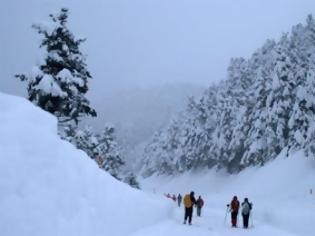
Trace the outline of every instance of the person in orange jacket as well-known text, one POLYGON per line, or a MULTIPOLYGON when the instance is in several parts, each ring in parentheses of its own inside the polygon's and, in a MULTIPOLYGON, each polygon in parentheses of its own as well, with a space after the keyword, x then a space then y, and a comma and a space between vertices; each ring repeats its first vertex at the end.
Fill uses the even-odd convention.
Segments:
POLYGON ((186 224, 187 218, 190 226, 191 225, 193 210, 193 205, 197 203, 196 202, 194 195, 194 193, 193 190, 190 194, 186 194, 184 198, 183 197, 183 201, 185 208, 184 224, 186 224))

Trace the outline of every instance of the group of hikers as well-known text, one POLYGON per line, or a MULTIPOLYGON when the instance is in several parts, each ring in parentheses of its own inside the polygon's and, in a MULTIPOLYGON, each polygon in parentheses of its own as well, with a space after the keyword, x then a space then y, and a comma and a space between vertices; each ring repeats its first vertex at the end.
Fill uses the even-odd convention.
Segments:
POLYGON ((193 207, 194 205, 197 209, 197 216, 201 217, 201 210, 204 205, 204 200, 203 200, 200 195, 197 200, 196 200, 194 196, 194 192, 189 193, 191 194, 186 194, 183 198, 180 192, 176 198, 175 194, 171 195, 172 194, 166 194, 164 195, 168 198, 170 198, 175 201, 177 200, 178 207, 180 207, 182 202, 183 202, 185 209, 185 218, 184 223, 185 225, 188 218, 188 223, 191 224, 193 212, 193 207))
POLYGON ((191 226, 192 217, 193 213, 193 207, 194 205, 197 209, 197 216, 201 217, 201 210, 204 205, 204 202, 200 195, 197 200, 196 200, 194 196, 194 192, 193 191, 189 194, 186 194, 183 199, 183 203, 185 208, 184 223, 185 225, 188 218, 188 222, 191 226))
MULTIPOLYGON (((237 227, 237 218, 239 211, 240 206, 240 202, 238 201, 237 196, 234 196, 230 204, 227 204, 227 211, 229 210, 231 213, 231 219, 232 227, 237 227)), ((243 220, 243 226, 244 228, 248 228, 249 219, 251 210, 252 210, 252 203, 249 202, 248 198, 245 198, 241 205, 242 208, 241 211, 242 216, 243 220)))
POLYGON ((168 193, 169 194, 165 194, 166 197, 172 199, 173 201, 177 201, 175 200, 177 199, 175 194, 172 195, 168 193))
MULTIPOLYGON (((177 201, 178 207, 180 207, 182 202, 183 202, 185 208, 184 223, 185 225, 187 221, 187 219, 190 226, 192 222, 193 210, 194 205, 197 209, 197 216, 201 217, 201 210, 204 205, 204 200, 203 200, 200 195, 197 200, 195 199, 194 192, 192 191, 188 194, 186 194, 183 198, 180 193, 176 198, 175 194, 171 195, 170 194, 166 194, 167 197, 172 199, 174 201, 178 200, 177 201)), ((252 209, 252 203, 249 202, 248 198, 245 198, 241 205, 237 197, 238 196, 234 196, 230 204, 227 204, 227 209, 226 216, 229 211, 231 214, 231 221, 232 227, 237 227, 237 219, 240 208, 241 206, 241 212, 243 220, 243 227, 248 229, 250 213, 252 209)))

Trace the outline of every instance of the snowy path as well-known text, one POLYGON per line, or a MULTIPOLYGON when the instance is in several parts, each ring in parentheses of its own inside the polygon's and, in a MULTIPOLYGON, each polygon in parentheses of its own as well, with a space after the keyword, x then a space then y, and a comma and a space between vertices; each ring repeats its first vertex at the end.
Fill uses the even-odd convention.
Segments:
MULTIPOLYGON (((183 236, 187 235, 192 236, 194 235, 199 236, 242 236, 247 235, 264 236, 268 235, 277 236, 299 236, 291 233, 278 228, 276 228, 270 225, 259 222, 254 222, 255 226, 246 230, 241 227, 237 228, 230 228, 230 215, 227 216, 226 222, 224 225, 224 220, 225 214, 224 210, 215 207, 211 208, 204 207, 201 218, 196 216, 196 211, 194 208, 193 225, 184 225, 183 222, 184 208, 179 208, 174 206, 174 209, 172 213, 169 218, 164 221, 160 222, 155 225, 142 229, 131 235, 132 236, 156 236, 171 235, 176 236, 178 235, 183 236)), ((239 215, 239 220, 238 224, 241 225, 241 219, 239 215)))

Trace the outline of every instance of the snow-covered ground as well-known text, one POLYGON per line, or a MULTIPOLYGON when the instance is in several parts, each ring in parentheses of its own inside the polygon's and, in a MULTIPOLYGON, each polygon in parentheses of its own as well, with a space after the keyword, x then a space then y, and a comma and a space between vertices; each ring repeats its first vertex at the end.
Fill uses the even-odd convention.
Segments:
MULTIPOLYGON (((171 220, 160 225, 160 228, 164 227, 163 233, 158 234, 150 233, 150 228, 143 232, 147 235, 163 235, 164 232, 171 232, 175 235, 185 235, 183 232, 192 232, 186 235, 247 235, 297 236, 310 236, 315 235, 314 227, 315 221, 315 160, 305 158, 302 153, 298 153, 288 158, 281 156, 262 168, 252 168, 244 171, 238 175, 229 175, 225 173, 220 173, 205 171, 197 173, 189 173, 176 177, 152 177, 142 181, 142 187, 147 191, 159 193, 182 194, 188 193, 194 191, 197 198, 200 194, 205 201, 204 213, 201 218, 194 217, 193 224, 197 227, 181 226, 183 219, 183 209, 175 209, 171 220), (246 196, 253 204, 252 218, 254 227, 247 231, 241 228, 235 229, 230 229, 230 221, 229 214, 225 222, 226 206, 234 195, 238 196, 241 203, 246 196), (310 189, 313 189, 313 195, 310 194, 310 189)), ((238 225, 242 227, 241 217, 240 215, 238 225)), ((153 233, 158 229, 154 226, 156 229, 151 228, 153 233)))
POLYGON ((315 160, 305 158, 300 152, 289 158, 281 157, 260 169, 255 168, 249 169, 236 176, 213 172, 188 173, 177 177, 153 177, 142 181, 144 192, 133 189, 117 181, 96 167, 98 166, 82 152, 76 149, 70 144, 59 139, 56 128, 56 120, 49 114, 42 111, 24 99, 0 93, 0 235, 7 236, 41 235, 64 236, 78 235, 95 236, 101 235, 118 236, 139 236, 184 235, 240 236, 244 235, 267 236, 313 236, 315 219, 315 195, 309 192, 312 187, 315 192, 315 160), (193 226, 183 225, 183 208, 178 208, 175 203, 165 197, 163 193, 185 194, 192 190, 205 198, 205 205, 201 218, 193 217, 193 226), (245 196, 254 204, 251 224, 255 226, 247 230, 241 228, 231 229, 228 216, 225 222, 226 207, 233 195, 237 195, 242 201, 245 196))

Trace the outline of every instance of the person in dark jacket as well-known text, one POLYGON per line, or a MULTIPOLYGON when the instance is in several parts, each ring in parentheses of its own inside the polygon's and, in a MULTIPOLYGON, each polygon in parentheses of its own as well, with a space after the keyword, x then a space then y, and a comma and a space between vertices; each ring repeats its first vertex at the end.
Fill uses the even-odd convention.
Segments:
POLYGON ((250 212, 252 208, 252 202, 251 204, 248 200, 248 198, 245 198, 241 205, 242 207, 242 212, 243 222, 243 226, 244 228, 248 228, 248 224, 249 220, 250 212))
POLYGON ((240 204, 237 198, 237 196, 234 196, 230 204, 231 218, 232 227, 237 227, 237 218, 240 204))
POLYGON ((179 208, 181 205, 182 198, 181 194, 178 194, 177 198, 178 206, 179 208))
POLYGON ((203 207, 204 203, 203 198, 202 200, 201 196, 199 196, 196 202, 197 210, 197 216, 199 216, 200 218, 201 214, 201 208, 203 207))
POLYGON ((186 224, 187 218, 190 225, 191 225, 193 210, 193 205, 197 203, 196 202, 194 195, 194 193, 193 190, 190 194, 186 194, 183 200, 184 205, 185 207, 185 211, 184 224, 186 224))

